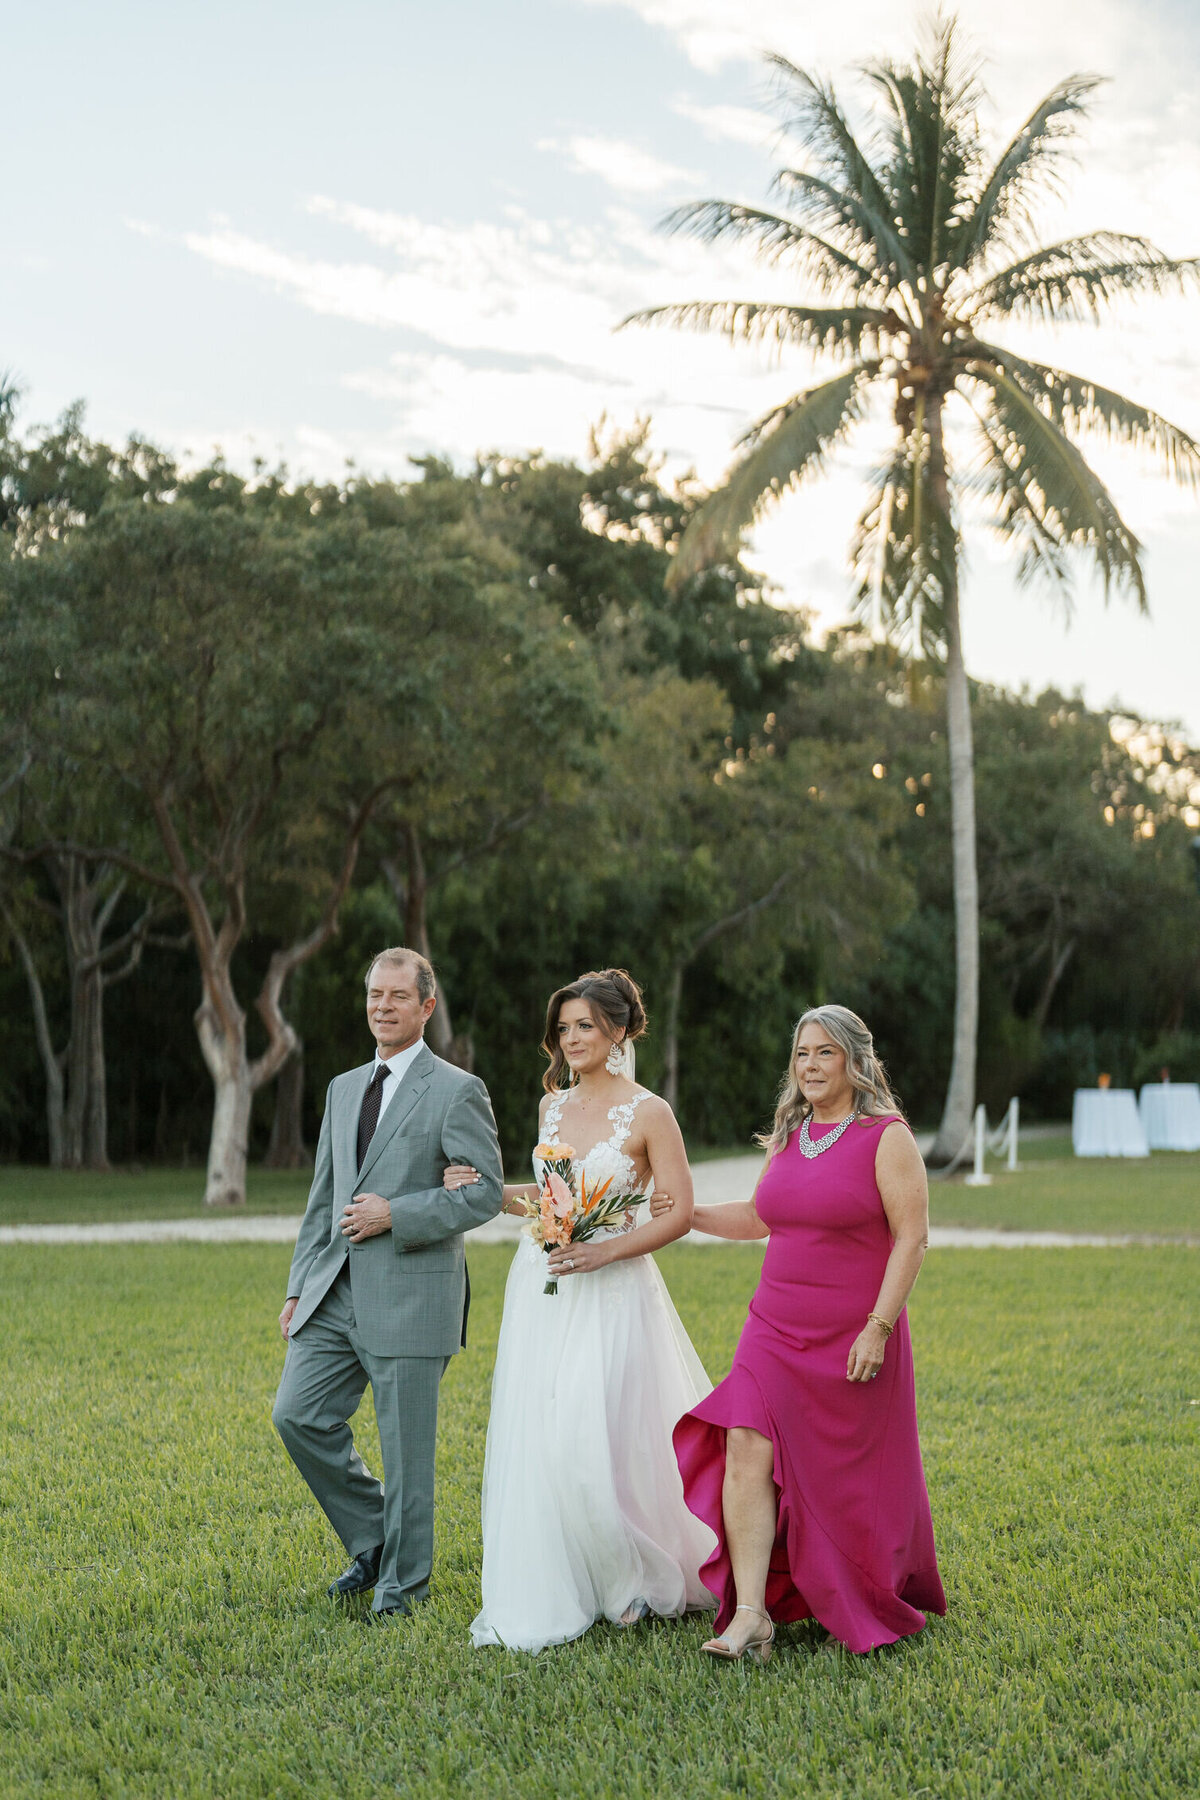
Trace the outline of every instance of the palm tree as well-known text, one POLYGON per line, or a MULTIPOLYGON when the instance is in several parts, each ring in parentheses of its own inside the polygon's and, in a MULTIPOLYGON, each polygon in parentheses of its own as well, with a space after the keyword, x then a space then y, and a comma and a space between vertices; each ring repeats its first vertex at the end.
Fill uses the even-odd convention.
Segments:
POLYGON ((939 15, 910 67, 880 61, 866 69, 872 128, 870 140, 857 138, 832 88, 775 55, 785 125, 808 151, 804 167, 782 169, 774 185, 787 210, 778 213, 718 200, 695 202, 671 215, 665 226, 706 240, 747 240, 766 262, 796 272, 809 291, 798 303, 697 302, 653 308, 624 321, 715 331, 737 340, 820 354, 832 365, 828 378, 787 400, 750 428, 728 477, 695 515, 673 559, 673 584, 735 556, 744 531, 787 491, 820 472, 879 397, 895 432, 851 547, 859 607, 926 654, 945 661, 956 933, 956 999, 951 1073, 932 1163, 954 1158, 969 1129, 974 1101, 979 969, 973 758, 969 687, 962 654, 959 584, 963 511, 982 503, 987 520, 1020 551, 1019 578, 1046 577, 1061 590, 1069 585, 1069 550, 1081 549, 1094 560, 1106 593, 1123 590, 1147 610, 1141 547, 1076 440, 1096 434, 1149 451, 1169 475, 1194 487, 1200 475, 1200 445, 1156 413, 1083 377, 1027 359, 992 340, 1006 322, 1095 320, 1120 297, 1175 291, 1200 275, 1200 259, 1172 260, 1145 239, 1105 230, 1044 245, 1035 236, 1035 210, 1060 189, 1062 165, 1099 82, 1077 74, 1050 91, 995 160, 988 158, 977 118, 982 93, 976 67, 960 53, 956 23, 939 15))

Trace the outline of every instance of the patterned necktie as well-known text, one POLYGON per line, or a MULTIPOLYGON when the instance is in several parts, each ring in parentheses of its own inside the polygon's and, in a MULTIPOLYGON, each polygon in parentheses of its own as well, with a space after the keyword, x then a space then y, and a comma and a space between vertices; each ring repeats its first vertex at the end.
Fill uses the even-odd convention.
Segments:
POLYGON ((386 1063, 380 1063, 365 1093, 360 1113, 357 1138, 357 1153, 358 1165, 361 1169, 379 1120, 383 1084, 391 1072, 386 1063))

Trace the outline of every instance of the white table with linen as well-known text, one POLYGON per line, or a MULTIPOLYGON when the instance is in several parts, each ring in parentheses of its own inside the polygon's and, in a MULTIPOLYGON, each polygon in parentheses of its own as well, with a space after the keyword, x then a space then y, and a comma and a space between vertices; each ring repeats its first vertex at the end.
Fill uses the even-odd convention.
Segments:
POLYGON ((1139 1102, 1139 1112, 1150 1148, 1184 1151, 1200 1151, 1200 1084, 1158 1082, 1142 1086, 1139 1102))
POLYGON ((1074 1094, 1072 1132, 1074 1155, 1082 1157, 1145 1157, 1149 1155, 1147 1136, 1139 1114, 1136 1095, 1132 1089, 1077 1089, 1074 1094))

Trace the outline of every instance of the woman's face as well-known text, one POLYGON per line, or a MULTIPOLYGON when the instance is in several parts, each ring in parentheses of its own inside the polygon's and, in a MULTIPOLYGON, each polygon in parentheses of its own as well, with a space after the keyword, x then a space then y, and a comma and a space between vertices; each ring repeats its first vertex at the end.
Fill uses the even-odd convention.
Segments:
POLYGON ((587 1002, 581 999, 567 999, 562 1005, 558 1015, 557 1028, 558 1041, 573 1075, 580 1076, 595 1073, 603 1069, 612 1041, 598 1025, 587 1002))
POLYGON ((835 1109, 841 1117, 851 1109, 854 1090, 848 1076, 845 1052, 830 1039, 819 1024, 813 1022, 806 1025, 801 1032, 796 1052, 795 1063, 798 1081, 803 1095, 815 1109, 832 1113, 835 1109))

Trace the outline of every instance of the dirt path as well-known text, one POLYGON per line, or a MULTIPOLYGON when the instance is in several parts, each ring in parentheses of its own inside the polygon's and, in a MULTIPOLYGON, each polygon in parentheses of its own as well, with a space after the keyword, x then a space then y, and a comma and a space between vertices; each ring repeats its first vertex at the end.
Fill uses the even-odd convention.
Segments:
MULTIPOLYGON (((129 1221, 89 1224, 20 1225, 0 1227, 0 1245, 21 1243, 62 1244, 105 1244, 143 1242, 245 1243, 250 1242, 293 1243, 302 1215, 223 1214, 156 1221, 129 1221)), ((1119 1247, 1164 1243, 1197 1247, 1196 1240, 1131 1234, 1101 1235, 975 1227, 931 1226, 930 1248, 1027 1248, 1119 1247)), ((696 1201, 702 1205, 750 1198, 762 1164, 759 1156, 736 1156, 698 1163, 693 1170, 696 1201)), ((515 1242, 521 1229, 517 1220, 503 1215, 469 1234, 471 1240, 483 1243, 515 1242)), ((722 1241, 694 1232, 682 1241, 707 1247, 722 1241)))

